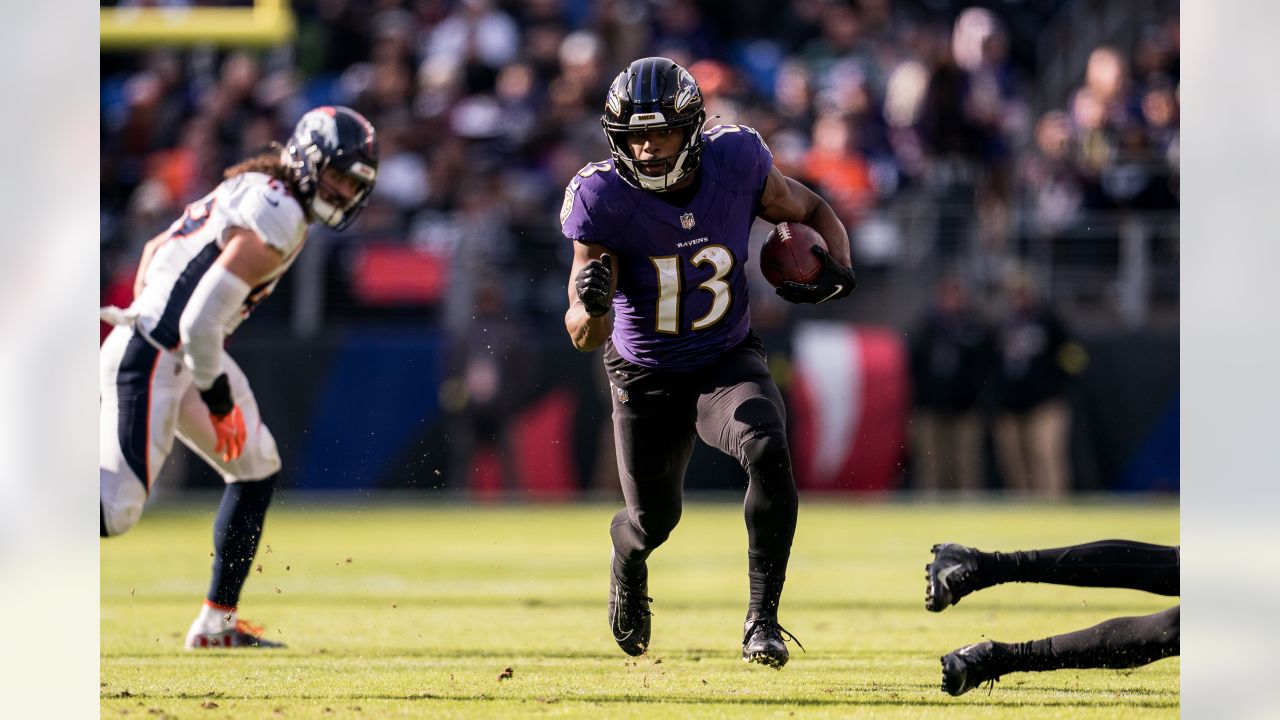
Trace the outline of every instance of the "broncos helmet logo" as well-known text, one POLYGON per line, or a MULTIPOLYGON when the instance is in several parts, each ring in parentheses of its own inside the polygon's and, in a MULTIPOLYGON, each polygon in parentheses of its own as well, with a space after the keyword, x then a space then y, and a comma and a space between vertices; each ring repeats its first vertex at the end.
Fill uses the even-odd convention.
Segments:
POLYGON ((327 148, 336 148, 338 144, 338 136, 337 125, 332 113, 327 113, 321 109, 317 109, 306 114, 299 122, 297 130, 308 131, 317 134, 327 148))

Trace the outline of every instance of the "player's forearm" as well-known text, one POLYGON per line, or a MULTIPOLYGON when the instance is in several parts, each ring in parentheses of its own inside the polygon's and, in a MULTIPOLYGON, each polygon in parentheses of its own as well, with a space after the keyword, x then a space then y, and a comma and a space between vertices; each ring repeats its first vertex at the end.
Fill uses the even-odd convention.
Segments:
POLYGON ((815 195, 814 202, 810 207, 806 216, 801 222, 817 231, 827 243, 829 253, 835 261, 846 267, 852 267, 851 258, 850 243, 846 229, 829 205, 815 195))
POLYGON ((581 302, 577 301, 570 306, 565 316, 565 324, 573 346, 581 352, 590 352, 601 346, 609 336, 611 332, 611 323, 610 316, 591 317, 581 302))
POLYGON ((179 320, 179 327, 184 363, 192 372, 197 388, 206 391, 223 371, 222 350, 225 328, 242 306, 250 291, 249 284, 216 262, 205 274, 195 288, 179 320))
POLYGON ((149 265, 156 251, 163 240, 165 236, 157 236, 145 244, 143 250, 135 276, 133 287, 134 298, 136 299, 142 292, 145 286, 145 276, 149 265))

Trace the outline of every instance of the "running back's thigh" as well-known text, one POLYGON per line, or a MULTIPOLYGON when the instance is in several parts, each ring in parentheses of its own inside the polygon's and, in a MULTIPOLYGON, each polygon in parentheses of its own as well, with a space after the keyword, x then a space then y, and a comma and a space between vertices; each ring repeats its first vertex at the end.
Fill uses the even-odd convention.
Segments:
POLYGON ((665 386, 629 387, 621 394, 612 386, 613 420, 619 476, 624 497, 629 508, 679 507, 685 470, 692 452, 694 440, 693 402, 689 391, 677 382, 665 386))
POLYGON ((697 432, 704 442, 736 458, 745 440, 754 435, 776 434, 785 437, 785 406, 780 392, 770 374, 762 350, 756 344, 744 343, 728 353, 707 370, 697 400, 697 432))

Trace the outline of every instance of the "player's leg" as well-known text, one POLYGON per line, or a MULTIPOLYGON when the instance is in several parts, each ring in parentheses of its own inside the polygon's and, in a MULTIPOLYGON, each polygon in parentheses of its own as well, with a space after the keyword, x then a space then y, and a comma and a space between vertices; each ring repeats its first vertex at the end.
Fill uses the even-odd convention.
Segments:
POLYGON ((943 690, 952 695, 960 695, 988 681, 994 681, 1011 672, 1043 671, 1071 668, 1108 668, 1119 669, 1136 667, 1180 654, 1180 605, 1162 612, 1144 616, 1115 618, 1083 630, 1027 642, 1007 643, 988 641, 964 647, 942 657, 943 690))
POLYGON ((178 430, 179 439, 220 473, 227 484, 213 525, 214 557, 210 587, 203 608, 189 630, 186 642, 187 648, 248 646, 276 647, 280 644, 260 638, 260 630, 239 620, 237 611, 240 595, 257 550, 281 464, 274 438, 261 419, 259 409, 245 375, 224 351, 223 360, 235 402, 243 414, 247 435, 242 454, 236 459, 227 462, 215 451, 216 437, 207 408, 193 387, 183 398, 178 430))
POLYGON ((179 399, 190 381, 174 372, 181 364, 169 354, 160 352, 127 327, 117 327, 100 349, 100 536, 107 537, 122 534, 130 529, 140 518, 151 487, 172 447, 179 399))
POLYGON ((1109 587, 1135 589, 1170 596, 1178 596, 1180 587, 1180 548, 1126 540, 1112 539, 1059 548, 1008 552, 983 552, 974 548, 948 543, 933 546, 934 560, 926 566, 926 608, 935 612, 957 603, 961 597, 980 589, 1007 582, 1031 582, 1093 587, 1109 587))
POLYGON ((1071 491, 1071 477, 1068 441, 1070 436, 1071 408, 1065 399, 1046 401, 1029 413, 1026 422, 1026 435, 1032 486, 1039 495, 1046 497, 1061 497, 1071 491))
POLYGON ((736 458, 749 476, 744 508, 749 543, 748 554, 750 594, 744 640, 744 659, 781 668, 790 656, 782 640, 784 631, 776 621, 796 524, 798 501, 785 431, 785 407, 780 393, 769 374, 762 346, 754 337, 707 369, 699 394, 697 429, 704 442, 736 458))
POLYGON ((942 486, 939 463, 940 447, 940 414, 923 408, 916 412, 912 424, 912 433, 914 441, 912 445, 913 471, 917 489, 926 494, 935 494, 942 486))
POLYGON ((612 388, 614 434, 620 483, 626 506, 612 518, 610 531, 613 547, 610 577, 609 621, 615 640, 628 655, 639 655, 646 651, 650 637, 650 617, 646 561, 649 555, 668 538, 681 517, 683 476, 693 447, 694 435, 693 423, 694 405, 692 394, 673 383, 658 385, 641 381, 621 390, 612 388))
POLYGON ((1030 470, 1024 441, 1023 420, 1020 414, 1005 412, 999 415, 996 421, 994 430, 995 448, 1005 489, 1023 494, 1030 490, 1030 470))
POLYGON ((954 470, 958 489, 970 493, 981 490, 985 482, 986 465, 983 450, 982 438, 983 424, 980 414, 975 411, 964 411, 954 417, 955 466, 954 470))

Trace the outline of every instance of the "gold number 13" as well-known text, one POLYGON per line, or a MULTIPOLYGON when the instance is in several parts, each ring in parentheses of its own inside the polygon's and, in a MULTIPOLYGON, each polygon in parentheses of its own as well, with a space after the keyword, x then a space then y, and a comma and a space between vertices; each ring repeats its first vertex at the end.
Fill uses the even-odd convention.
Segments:
MULTIPOLYGON (((699 285, 699 289, 711 292, 714 298, 711 307, 706 314, 692 323, 692 330, 700 330, 710 327, 723 318, 732 303, 732 288, 724 279, 734 267, 734 255, 723 245, 709 245, 701 250, 689 260, 695 266, 710 263, 714 271, 713 276, 699 285)), ((659 293, 658 297, 656 331, 666 334, 678 334, 680 330, 681 296, 681 265, 679 256, 650 257, 657 275, 659 293)))

